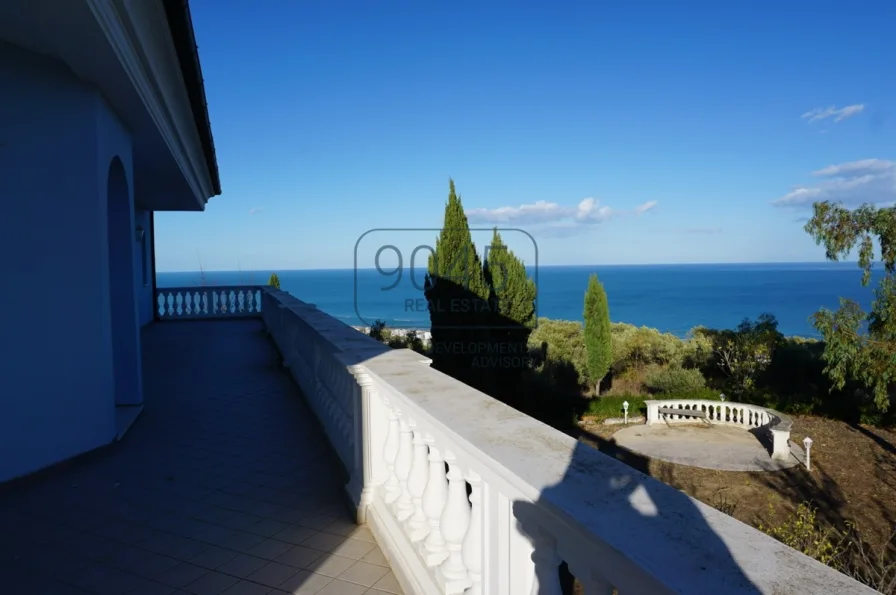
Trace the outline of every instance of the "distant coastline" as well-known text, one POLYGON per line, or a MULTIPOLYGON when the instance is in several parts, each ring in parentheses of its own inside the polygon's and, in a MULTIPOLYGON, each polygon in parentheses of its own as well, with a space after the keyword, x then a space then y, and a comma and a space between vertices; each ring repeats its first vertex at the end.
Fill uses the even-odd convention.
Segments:
MULTIPOLYGON (((407 336, 408 333, 414 333, 414 335, 425 343, 430 342, 432 338, 430 330, 415 329, 409 328, 392 328, 387 326, 386 330, 394 335, 397 334, 403 337, 407 336)), ((364 334, 369 334, 371 326, 351 326, 356 330, 364 334)))
MULTIPOLYGON (((853 263, 812 262, 802 263, 687 264, 683 265, 541 266, 537 272, 537 316, 557 320, 582 321, 583 296, 588 277, 593 271, 598 274, 607 291, 612 320, 656 329, 683 338, 697 325, 716 329, 734 328, 745 318, 753 319, 765 312, 775 314, 783 335, 820 338, 810 321, 811 315, 822 307, 838 309, 840 297, 853 299, 866 308, 870 306, 873 288, 861 288, 861 270, 853 263)), ((429 330, 430 321, 421 290, 413 285, 406 270, 396 286, 396 276, 387 277, 374 270, 343 270, 253 271, 157 273, 158 287, 265 284, 272 271, 278 273, 282 289, 353 327, 369 327, 375 320, 383 320, 390 329, 429 330)))

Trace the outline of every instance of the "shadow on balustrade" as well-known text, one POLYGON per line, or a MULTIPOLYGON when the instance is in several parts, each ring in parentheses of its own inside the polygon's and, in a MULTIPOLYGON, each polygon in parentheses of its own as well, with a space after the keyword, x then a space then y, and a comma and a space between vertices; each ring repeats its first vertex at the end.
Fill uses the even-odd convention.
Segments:
MULTIPOLYGON (((519 530, 533 541, 536 577, 530 595, 580 592, 609 594, 614 587, 623 595, 657 592, 706 593, 733 595, 759 594, 760 590, 750 581, 692 499, 635 469, 648 467, 633 454, 623 463, 576 441, 560 483, 544 488, 537 502, 516 501, 512 506, 519 530)), ((562 424, 568 395, 577 392, 562 381, 570 375, 562 363, 542 368, 542 377, 534 373, 527 341, 529 330, 500 315, 493 294, 482 309, 483 300, 450 280, 439 277, 427 292, 432 317, 433 367, 557 427, 562 424), (562 403, 532 392, 533 387, 564 387, 562 403)), ((565 448, 548 439, 545 449, 565 448)), ((538 453, 533 453, 532 465, 538 466, 538 453)))
POLYGON ((617 453, 626 464, 577 441, 562 481, 543 490, 537 503, 515 501, 513 509, 520 531, 533 541, 536 582, 530 594, 617 593, 622 595, 658 592, 740 595, 761 593, 734 558, 725 543, 707 522, 693 499, 637 470, 647 468, 647 459, 627 451, 617 453))

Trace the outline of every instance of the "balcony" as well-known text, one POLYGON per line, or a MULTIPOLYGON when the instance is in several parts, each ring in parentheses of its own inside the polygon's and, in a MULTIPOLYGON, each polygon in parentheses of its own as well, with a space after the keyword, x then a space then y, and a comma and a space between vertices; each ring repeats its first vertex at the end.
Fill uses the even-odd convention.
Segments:
POLYGON ((161 322, 145 330, 146 412, 120 444, 0 495, 0 579, 20 593, 69 592, 40 590, 51 580, 92 592, 156 592, 114 587, 138 577, 189 593, 369 593, 527 595, 562 593, 558 568, 564 561, 587 595, 698 594, 875 593, 867 588, 759 532, 435 370, 416 352, 387 348, 285 292, 264 287, 163 289, 156 292, 161 322), (348 501, 354 517, 344 516, 340 498, 348 501))

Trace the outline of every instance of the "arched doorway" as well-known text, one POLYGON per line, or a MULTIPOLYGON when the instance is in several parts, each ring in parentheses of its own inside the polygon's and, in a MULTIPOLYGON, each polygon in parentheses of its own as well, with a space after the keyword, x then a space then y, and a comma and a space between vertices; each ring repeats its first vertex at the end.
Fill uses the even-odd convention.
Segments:
POLYGON ((110 164, 107 182, 107 228, 111 335, 113 355, 115 406, 129 406, 142 404, 142 386, 140 338, 135 287, 134 250, 135 242, 131 199, 126 171, 120 158, 115 157, 110 164))

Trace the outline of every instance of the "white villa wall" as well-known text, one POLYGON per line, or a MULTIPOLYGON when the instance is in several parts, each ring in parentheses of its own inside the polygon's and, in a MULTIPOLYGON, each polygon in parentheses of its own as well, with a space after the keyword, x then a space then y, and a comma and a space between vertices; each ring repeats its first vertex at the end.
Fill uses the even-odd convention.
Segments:
MULTIPOLYGON (((110 309, 110 277, 106 195, 111 161, 118 156, 128 181, 129 205, 121 216, 130 218, 130 241, 113 251, 113 256, 131 262, 129 251, 135 248, 131 144, 128 131, 93 87, 78 80, 63 64, 0 41, 0 80, 4 81, 0 101, 0 190, 4 211, 0 221, 0 249, 3 255, 3 289, 0 305, 3 347, 0 359, 0 482, 18 477, 95 448, 114 440, 116 395, 113 362, 113 326, 134 337, 127 325, 112 324, 110 309)), ((139 378, 126 378, 125 382, 140 392, 139 378)), ((139 342, 130 349, 127 358, 139 357, 139 342)), ((139 359, 131 364, 139 375, 139 359)), ((142 402, 142 394, 134 394, 132 400, 142 402)), ((115 237, 127 235, 119 229, 115 237)), ((136 304, 133 325, 137 325, 136 304)))

